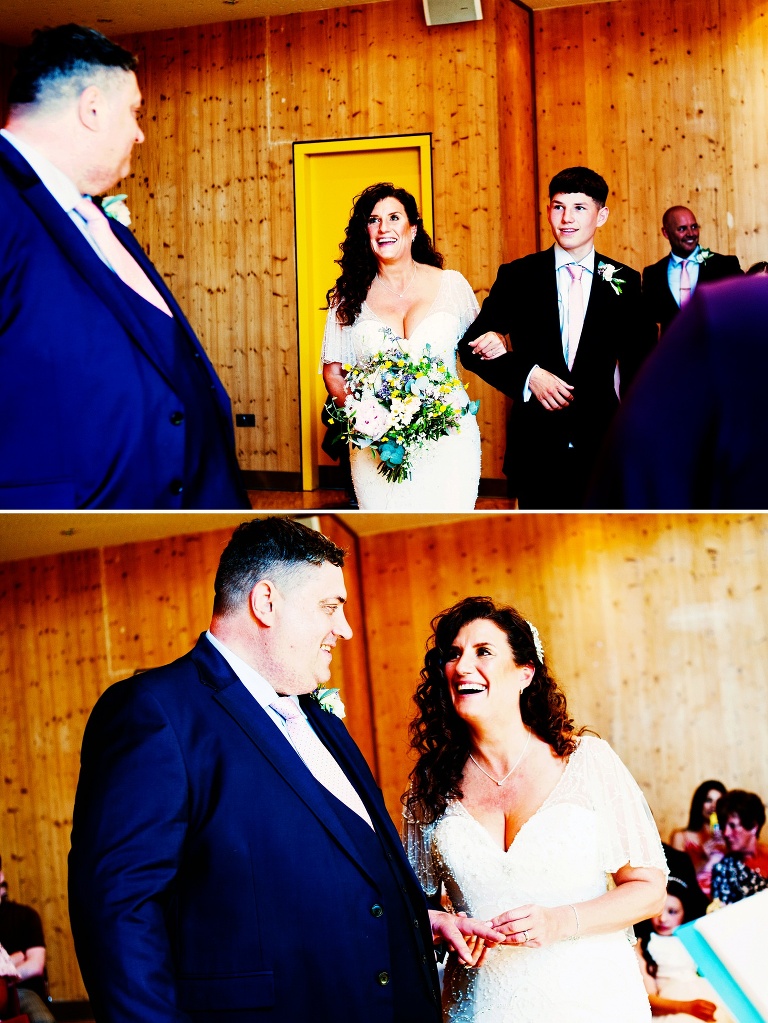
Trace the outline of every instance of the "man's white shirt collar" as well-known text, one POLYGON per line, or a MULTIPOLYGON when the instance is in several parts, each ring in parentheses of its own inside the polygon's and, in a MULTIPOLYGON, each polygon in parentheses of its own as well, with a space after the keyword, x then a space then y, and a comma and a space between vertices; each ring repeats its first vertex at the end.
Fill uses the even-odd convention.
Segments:
POLYGON ((579 261, 574 260, 573 255, 565 250, 556 242, 554 244, 555 251, 556 271, 569 264, 577 263, 585 268, 592 274, 594 274, 594 269, 596 252, 594 247, 579 261))
POLYGON ((678 265, 685 261, 692 261, 697 262, 696 256, 697 257, 701 249, 700 245, 697 245, 696 249, 687 257, 682 257, 671 251, 670 252, 670 256, 673 264, 678 265))
MULTIPOLYGON (((237 676, 261 707, 267 710, 274 701, 278 698, 278 694, 270 683, 246 662, 224 644, 208 630, 205 634, 208 640, 230 665, 237 676)), ((292 697, 299 708, 298 697, 292 697)), ((270 712, 270 716, 274 717, 274 712, 270 712)))
POLYGON ((20 154, 28 163, 52 196, 67 213, 71 212, 82 197, 76 186, 68 176, 24 140, 5 129, 0 129, 0 133, 20 154))

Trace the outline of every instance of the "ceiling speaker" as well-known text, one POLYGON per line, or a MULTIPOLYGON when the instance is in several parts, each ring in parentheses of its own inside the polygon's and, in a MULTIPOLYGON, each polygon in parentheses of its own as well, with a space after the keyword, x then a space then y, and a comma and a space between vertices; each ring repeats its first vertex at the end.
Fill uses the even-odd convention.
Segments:
POLYGON ((482 20, 481 0, 423 0, 424 10, 427 26, 450 24, 482 20))

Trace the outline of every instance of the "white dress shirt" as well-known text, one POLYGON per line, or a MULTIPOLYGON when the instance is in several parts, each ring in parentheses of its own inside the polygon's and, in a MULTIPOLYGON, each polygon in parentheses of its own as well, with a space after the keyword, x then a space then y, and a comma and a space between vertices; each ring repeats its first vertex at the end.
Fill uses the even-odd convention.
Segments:
POLYGON ((24 158, 55 200, 67 214, 91 247, 105 264, 109 266, 97 245, 94 241, 82 216, 73 209, 83 197, 71 179, 62 171, 26 142, 5 129, 0 129, 0 133, 20 154, 24 158))
MULTIPOLYGON (((559 320, 561 336, 561 343, 564 355, 567 349, 567 340, 569 336, 569 299, 571 280, 570 272, 566 269, 567 265, 576 263, 584 268, 581 279, 584 315, 586 313, 591 290, 595 267, 595 251, 594 246, 588 254, 578 261, 574 260, 573 256, 555 242, 555 262, 559 320)), ((532 393, 529 386, 530 376, 539 365, 534 365, 526 379, 523 392, 523 400, 528 402, 532 393)))
POLYGON ((667 272, 668 285, 676 303, 680 306, 680 287, 681 267, 683 262, 686 258, 688 262, 687 267, 691 289, 691 298, 694 293, 697 285, 699 273, 699 264, 697 259, 701 246, 697 246, 689 257, 681 257, 671 252, 667 272))
MULTIPOLYGON (((248 691, 256 701, 265 711, 287 741, 292 743, 288 733, 285 719, 269 705, 278 698, 278 694, 267 680, 210 632, 206 631, 206 638, 225 659, 248 691)), ((307 721, 308 727, 312 727, 298 701, 298 697, 294 696, 292 698, 307 721)))

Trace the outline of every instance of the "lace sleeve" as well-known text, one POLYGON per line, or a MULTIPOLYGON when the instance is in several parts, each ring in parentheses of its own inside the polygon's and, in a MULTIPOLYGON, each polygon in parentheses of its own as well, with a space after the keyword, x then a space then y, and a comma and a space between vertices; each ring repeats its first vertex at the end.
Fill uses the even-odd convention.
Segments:
POLYGON ((454 271, 453 293, 456 302, 460 325, 461 337, 477 317, 479 310, 479 305, 471 287, 465 278, 459 273, 454 271))
POLYGON ((343 365, 352 365, 356 362, 353 342, 351 336, 351 328, 341 325, 336 318, 335 307, 331 307, 328 311, 323 339, 319 372, 322 373, 324 364, 339 362, 343 365))
POLYGON ((668 868, 656 825, 644 795, 628 770, 606 741, 585 735, 579 742, 586 744, 584 750, 591 790, 598 819, 602 865, 607 873, 612 873, 627 864, 633 867, 651 867, 659 869, 668 875, 668 868))
POLYGON ((426 895, 430 896, 435 894, 441 885, 433 863, 432 846, 432 840, 435 824, 424 825, 417 821, 410 810, 406 807, 403 812, 402 839, 407 856, 416 875, 426 895))

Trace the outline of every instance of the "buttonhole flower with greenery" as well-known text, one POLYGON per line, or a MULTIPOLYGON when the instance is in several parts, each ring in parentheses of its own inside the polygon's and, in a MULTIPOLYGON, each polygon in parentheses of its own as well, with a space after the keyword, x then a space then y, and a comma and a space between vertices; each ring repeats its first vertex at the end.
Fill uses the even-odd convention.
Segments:
POLYGON ((616 273, 621 269, 614 266, 601 260, 598 264, 597 273, 604 280, 609 283, 617 295, 622 295, 622 286, 626 284, 626 280, 615 276, 616 273))
POLYGON ((332 409, 329 419, 331 425, 338 423, 340 428, 337 440, 362 449, 369 448, 374 459, 378 459, 378 472, 396 484, 411 477, 413 455, 423 445, 456 431, 463 415, 476 415, 480 403, 469 399, 461 382, 446 366, 441 358, 433 355, 429 344, 420 358, 410 357, 400 346, 391 328, 383 325, 380 329, 382 347, 377 353, 352 366, 345 365, 347 397, 344 406, 332 409))
POLYGON ((120 194, 116 195, 103 197, 101 201, 101 208, 104 213, 126 227, 131 225, 131 214, 125 202, 127 198, 127 194, 120 194))
POLYGON ((699 252, 695 258, 695 261, 699 264, 703 264, 715 254, 708 248, 700 248, 699 252))
POLYGON ((345 707, 340 696, 340 692, 339 688, 319 687, 311 694, 323 710, 341 719, 345 718, 345 707))

